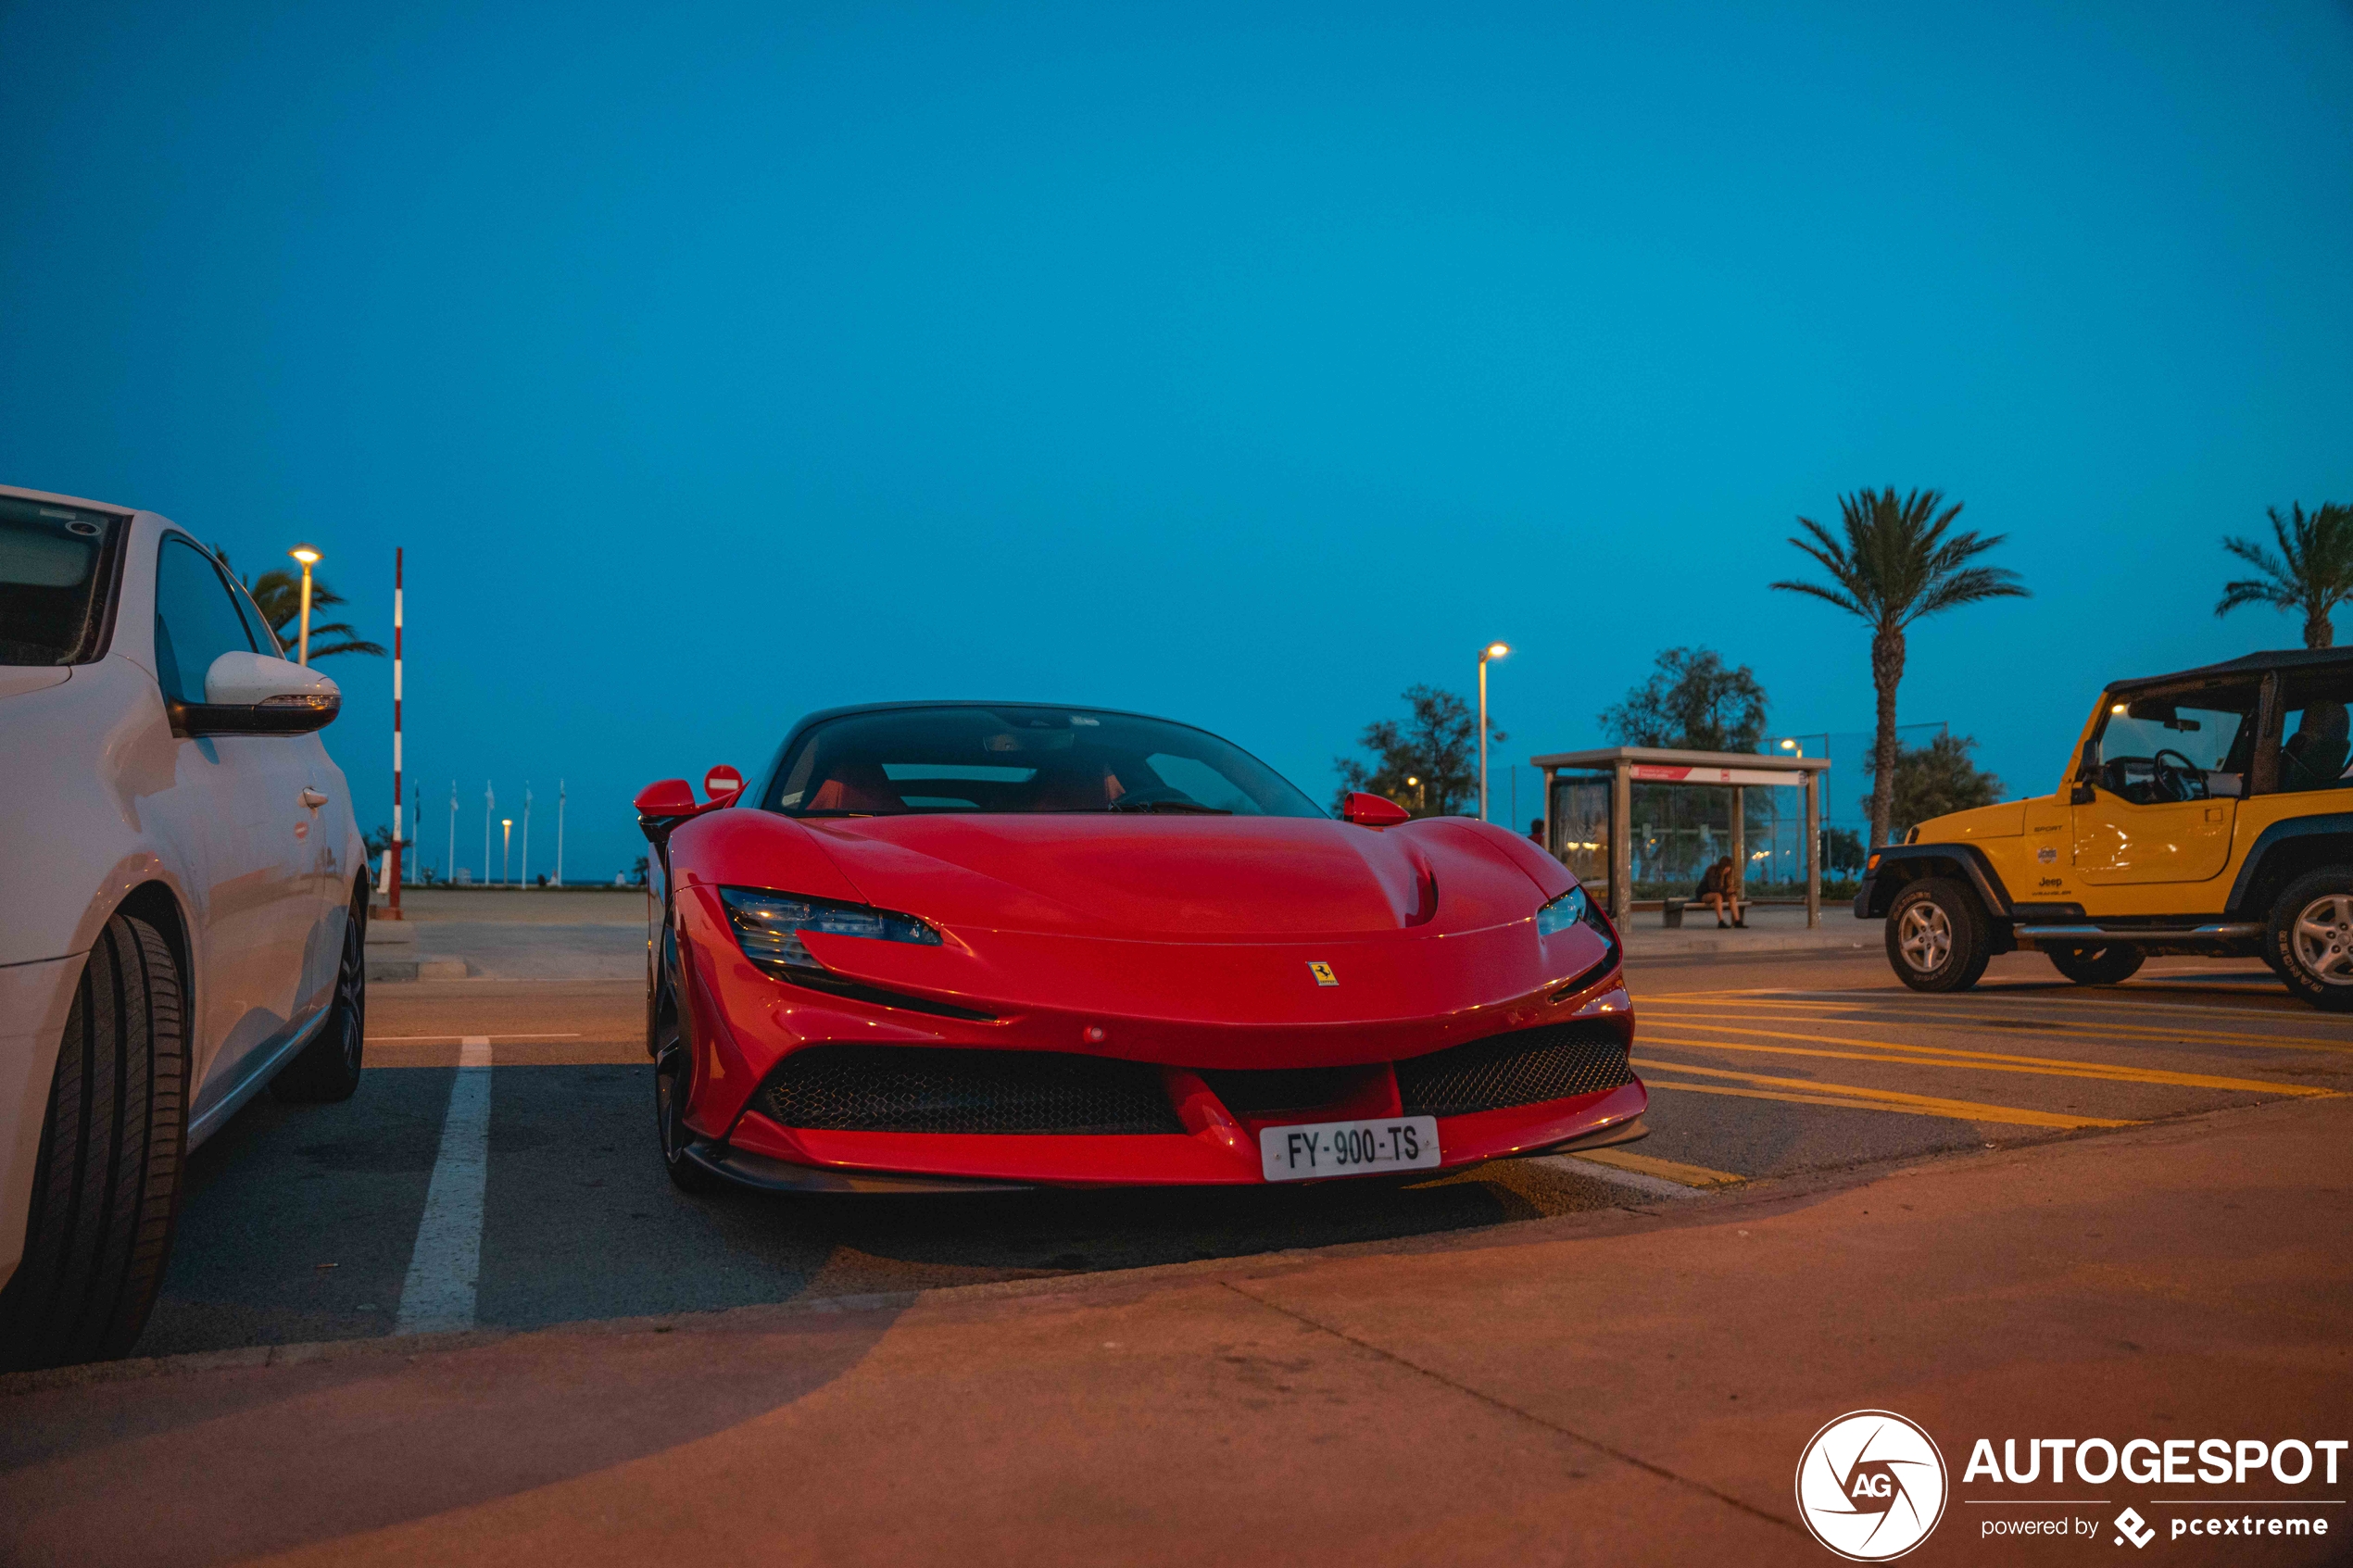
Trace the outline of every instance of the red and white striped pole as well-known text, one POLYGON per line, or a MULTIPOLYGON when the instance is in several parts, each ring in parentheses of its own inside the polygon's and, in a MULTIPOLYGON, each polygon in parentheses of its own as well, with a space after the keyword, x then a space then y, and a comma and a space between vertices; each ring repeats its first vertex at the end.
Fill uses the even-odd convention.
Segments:
POLYGON ((403 919, 400 907, 403 794, 402 785, 402 722, 404 608, 404 549, 396 546, 393 670, 393 839, 386 852, 389 859, 387 919, 403 919))

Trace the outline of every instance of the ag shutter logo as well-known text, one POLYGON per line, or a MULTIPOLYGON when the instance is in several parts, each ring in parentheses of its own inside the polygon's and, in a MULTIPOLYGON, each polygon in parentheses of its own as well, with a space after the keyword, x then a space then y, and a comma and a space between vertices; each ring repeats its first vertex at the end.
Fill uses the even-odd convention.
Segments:
POLYGON ((2113 1524, 2118 1532, 2111 1544, 2122 1546, 2128 1538, 2135 1549, 2145 1548, 2158 1533, 2134 1509, 2128 1506, 2113 1524))
POLYGON ((1800 1514, 1811 1534, 1828 1549, 1853 1562, 1882 1562, 1905 1555, 1931 1534, 1944 1512, 1948 1489, 1944 1462, 1931 1437, 1914 1423, 1891 1411, 1866 1410, 1841 1416, 1817 1432, 1801 1455, 1794 1486, 1800 1514))

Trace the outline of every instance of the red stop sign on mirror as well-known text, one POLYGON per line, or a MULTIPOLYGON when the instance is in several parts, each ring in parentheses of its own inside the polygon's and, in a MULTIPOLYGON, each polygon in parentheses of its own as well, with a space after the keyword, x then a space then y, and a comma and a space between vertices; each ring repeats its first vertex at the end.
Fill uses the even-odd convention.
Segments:
POLYGON ((707 797, 713 799, 739 793, 745 785, 740 772, 729 766, 722 765, 713 768, 708 771, 703 782, 707 797))

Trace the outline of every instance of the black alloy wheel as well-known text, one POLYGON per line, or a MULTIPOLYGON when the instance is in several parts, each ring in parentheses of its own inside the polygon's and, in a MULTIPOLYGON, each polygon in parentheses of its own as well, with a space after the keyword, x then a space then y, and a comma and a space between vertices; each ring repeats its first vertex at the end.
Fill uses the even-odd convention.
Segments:
POLYGON ((1969 989, 1982 975, 1991 958, 1990 924, 1971 888, 1952 878, 1925 878, 1907 884, 1894 898, 1887 917, 1885 940, 1890 964, 1900 980, 1917 991, 1938 993, 1969 989))
POLYGON ((676 996, 669 989, 667 971, 655 1006, 651 1045, 654 1060, 654 1108, 661 1155, 669 1179, 680 1191, 691 1194, 708 1194, 722 1185, 720 1179, 687 1156, 685 1150, 694 1135, 684 1119, 691 1098, 692 1047, 681 1031, 676 996))
POLYGON ((2062 976, 2073 983, 2085 985, 2120 984, 2139 971, 2146 956, 2135 947, 2111 946, 2104 947, 2067 947, 2048 949, 2047 957, 2062 976))
POLYGON ((2264 935, 2265 956, 2292 993, 2323 1010, 2353 1011, 2353 866, 2326 866, 2292 883, 2274 904, 2264 935))
POLYGON ((369 906, 365 883, 355 890, 342 943, 334 991, 327 1017, 313 1040, 279 1072, 270 1085, 273 1097, 285 1103, 331 1103, 349 1099, 359 1085, 365 1037, 365 942, 369 906))
POLYGON ((118 912, 105 924, 88 955, 69 1011, 48 1096, 21 1261, 0 1296, 0 1371, 23 1370, 119 1357, 128 1353, 145 1327, 163 1276, 179 1202, 185 1144, 188 1056, 181 966, 162 934, 145 921, 118 912))

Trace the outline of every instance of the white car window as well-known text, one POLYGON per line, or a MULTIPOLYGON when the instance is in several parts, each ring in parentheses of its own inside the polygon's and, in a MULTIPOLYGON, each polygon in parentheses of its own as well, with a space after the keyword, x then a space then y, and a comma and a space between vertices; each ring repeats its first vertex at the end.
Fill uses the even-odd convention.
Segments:
POLYGON ((158 683, 167 699, 201 705, 205 700, 204 681, 212 663, 222 652, 257 652, 234 599, 210 559, 182 538, 166 537, 159 553, 157 589, 156 659, 158 683))

